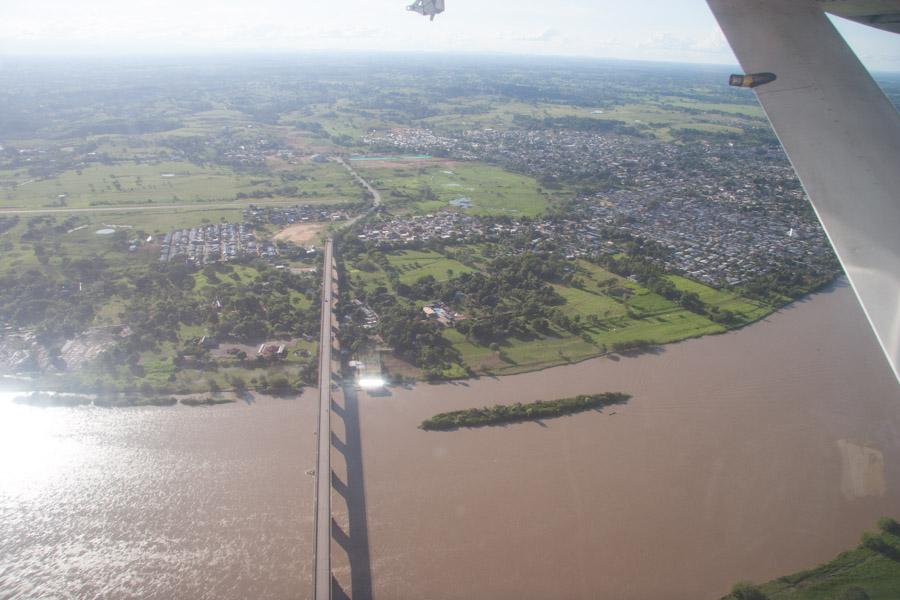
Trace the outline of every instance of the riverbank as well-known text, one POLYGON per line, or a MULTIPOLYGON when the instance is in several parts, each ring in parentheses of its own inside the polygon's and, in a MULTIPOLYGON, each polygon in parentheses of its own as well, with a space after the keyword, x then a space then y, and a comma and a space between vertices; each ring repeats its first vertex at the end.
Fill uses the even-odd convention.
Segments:
POLYGON ((734 592, 721 600, 743 600, 747 599, 770 600, 890 600, 900 597, 900 527, 893 518, 885 517, 879 520, 877 532, 869 531, 863 533, 859 546, 842 553, 831 561, 806 571, 780 577, 776 580, 757 586, 747 583, 736 585, 734 592))
MULTIPOLYGON (((645 279, 615 275, 624 268, 581 260, 565 260, 559 255, 534 256, 484 242, 437 249, 361 251, 356 240, 347 240, 344 261, 347 300, 360 303, 347 314, 360 327, 344 333, 347 342, 396 348, 384 361, 389 379, 411 378, 430 381, 464 380, 477 376, 505 376, 574 364, 601 356, 651 351, 675 342, 738 330, 764 319, 792 302, 788 295, 713 288, 693 280, 672 275, 645 279), (375 318, 381 340, 376 344, 364 320, 375 318)), ((833 283, 833 276, 823 276, 784 293, 803 294, 802 298, 833 283)))
POLYGON ((144 396, 140 395, 120 396, 104 396, 43 392, 30 392, 16 395, 13 399, 13 403, 29 406, 47 408, 60 407, 93 406, 105 408, 165 407, 170 407, 179 404, 192 407, 205 406, 214 406, 235 403, 239 398, 229 396, 209 397, 203 397, 197 395, 183 396, 144 396))
POLYGON ((524 588, 535 597, 697 600, 724 596, 737 580, 765 581, 823 563, 857 542, 859 533, 900 503, 900 392, 849 286, 840 283, 778 311, 752 327, 663 347, 658 354, 602 358, 534 373, 388 390, 390 395, 362 397, 359 403, 372 590, 379 597, 519 598, 524 588), (477 408, 487 399, 506 404, 593 393, 611 389, 627 389, 634 398, 614 410, 504 428, 462 429, 448 436, 418 430, 418 424, 436 413, 477 408))

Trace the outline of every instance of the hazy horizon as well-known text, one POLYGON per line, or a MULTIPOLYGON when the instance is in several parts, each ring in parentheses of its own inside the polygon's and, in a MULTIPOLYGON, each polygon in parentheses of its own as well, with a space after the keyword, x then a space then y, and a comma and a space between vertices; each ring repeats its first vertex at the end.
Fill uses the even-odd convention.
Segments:
MULTIPOLYGON (((659 0, 625 4, 617 0, 568 0, 551 4, 534 0, 475 3, 468 0, 448 0, 447 11, 432 22, 404 10, 409 0, 347 0, 337 10, 330 4, 279 0, 225 0, 214 3, 204 0, 137 0, 126 5, 108 0, 86 0, 75 5, 59 0, 11 1, 0 9, 0 58, 27 56, 184 56, 244 53, 374 52, 453 53, 476 55, 538 56, 722 65, 738 63, 704 0, 675 3, 659 0)), ((900 72, 900 36, 833 17, 834 23, 870 70, 900 72)))
MULTIPOLYGON (((0 66, 18 63, 55 64, 92 64, 101 63, 125 65, 174 64, 184 60, 213 63, 220 61, 240 61, 244 63, 329 59, 400 59, 426 62, 426 57, 444 60, 460 60, 472 64, 488 61, 532 62, 543 65, 554 63, 583 63, 592 65, 629 66, 643 65, 648 67, 723 70, 740 70, 738 62, 689 62, 676 60, 615 58, 594 56, 536 54, 477 51, 431 51, 426 54, 397 50, 311 50, 238 50, 198 51, 167 54, 133 53, 112 55, 101 51, 78 53, 33 53, 21 52, 0 54, 0 66)), ((881 76, 900 77, 900 65, 892 69, 869 69, 872 73, 881 76)))

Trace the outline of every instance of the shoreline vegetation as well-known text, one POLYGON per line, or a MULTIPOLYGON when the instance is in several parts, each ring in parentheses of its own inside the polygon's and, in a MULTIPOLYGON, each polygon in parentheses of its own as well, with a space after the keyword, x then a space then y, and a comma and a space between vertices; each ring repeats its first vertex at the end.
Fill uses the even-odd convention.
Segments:
POLYGON ((865 531, 857 548, 842 553, 830 562, 802 572, 785 576, 761 585, 755 585, 749 582, 740 582, 733 587, 731 593, 721 600, 888 600, 900 598, 900 523, 888 516, 878 520, 878 532, 865 531))
POLYGON ((497 405, 438 414, 422 422, 420 428, 426 431, 446 431, 467 428, 501 425, 552 418, 583 412, 594 409, 601 409, 607 406, 625 404, 632 397, 628 394, 619 392, 610 392, 601 394, 585 395, 551 401, 539 401, 527 404, 518 403, 511 405, 497 405))
POLYGON ((168 396, 152 397, 131 396, 118 398, 104 397, 94 398, 86 395, 66 394, 54 394, 38 392, 15 397, 13 402, 17 404, 43 408, 60 407, 95 406, 103 408, 159 407, 170 407, 179 404, 190 407, 211 406, 235 403, 236 400, 228 398, 179 398, 168 396))

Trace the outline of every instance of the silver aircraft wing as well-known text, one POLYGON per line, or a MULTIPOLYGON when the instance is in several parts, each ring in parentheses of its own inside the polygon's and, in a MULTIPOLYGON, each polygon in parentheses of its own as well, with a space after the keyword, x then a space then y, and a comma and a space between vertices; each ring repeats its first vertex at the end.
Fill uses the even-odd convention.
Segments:
MULTIPOLYGON (((746 73, 775 73, 775 81, 753 88, 805 189, 844 268, 894 372, 900 382, 900 115, 823 12, 830 2, 817 0, 706 0, 746 73)), ((881 6, 900 8, 900 1, 878 1, 881 6)))

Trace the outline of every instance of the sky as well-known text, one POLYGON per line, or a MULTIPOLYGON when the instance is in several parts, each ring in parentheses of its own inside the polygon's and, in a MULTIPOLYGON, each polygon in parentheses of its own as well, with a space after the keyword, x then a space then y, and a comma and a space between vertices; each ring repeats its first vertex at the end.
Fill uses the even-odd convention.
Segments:
MULTIPOLYGON (((0 0, 0 55, 37 54, 168 54, 272 51, 342 50, 507 53, 723 64, 737 64, 704 0, 446 0, 447 11, 432 22, 404 9, 411 0, 33 0, 0 0)), ((900 36, 835 18, 839 29, 869 69, 900 72, 900 36)))

